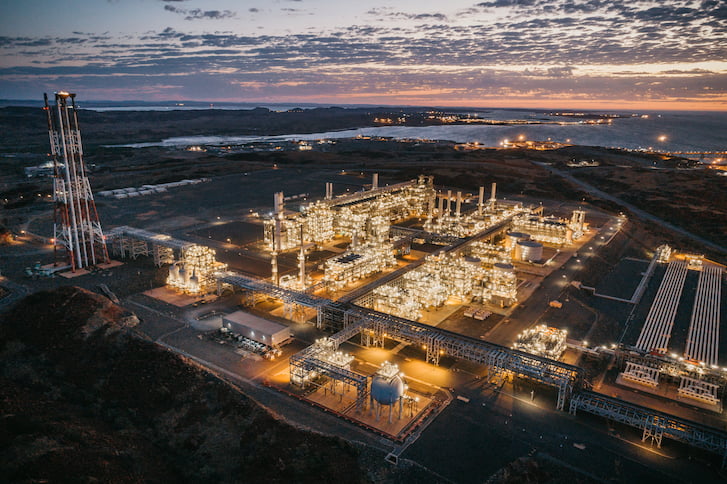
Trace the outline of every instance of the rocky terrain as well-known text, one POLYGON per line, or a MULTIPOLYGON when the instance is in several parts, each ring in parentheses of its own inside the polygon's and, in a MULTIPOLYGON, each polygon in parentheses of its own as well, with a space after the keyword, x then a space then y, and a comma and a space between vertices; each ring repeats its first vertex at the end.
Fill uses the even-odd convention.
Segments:
POLYGON ((66 287, 31 295, 3 317, 0 326, 0 464, 3 482, 160 482, 244 482, 248 483, 337 482, 436 482, 432 476, 416 468, 394 468, 385 463, 381 454, 338 439, 300 430, 274 418, 246 396, 171 353, 136 335, 133 329, 136 318, 103 297, 76 287, 66 287))

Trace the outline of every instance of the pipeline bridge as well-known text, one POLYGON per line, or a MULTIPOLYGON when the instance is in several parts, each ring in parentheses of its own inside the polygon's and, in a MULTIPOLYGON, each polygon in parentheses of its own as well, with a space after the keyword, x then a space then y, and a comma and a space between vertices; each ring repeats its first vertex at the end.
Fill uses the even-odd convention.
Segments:
POLYGON ((185 251, 197 244, 174 238, 170 235, 152 232, 128 226, 119 226, 105 233, 106 240, 111 246, 112 251, 122 257, 130 257, 135 260, 139 255, 147 256, 152 255, 156 266, 160 266, 166 263, 171 263, 175 260, 174 251, 178 252, 180 259, 185 251))
POLYGON ((585 390, 574 394, 570 401, 570 412, 573 416, 580 410, 643 430, 642 443, 648 440, 660 447, 664 436, 723 456, 722 467, 727 461, 727 433, 722 431, 645 407, 590 391, 585 390))

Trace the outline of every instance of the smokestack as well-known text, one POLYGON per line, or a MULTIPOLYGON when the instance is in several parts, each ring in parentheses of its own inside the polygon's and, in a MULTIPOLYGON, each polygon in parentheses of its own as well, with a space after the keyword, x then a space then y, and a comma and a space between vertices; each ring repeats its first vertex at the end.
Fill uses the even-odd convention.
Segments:
POLYGON ((276 251, 281 250, 282 225, 282 221, 284 206, 283 207, 284 199, 284 192, 276 192, 274 195, 274 206, 275 228, 273 251, 274 249, 276 251))
POLYGON ((457 194, 456 207, 456 216, 460 218, 461 212, 462 196, 462 192, 458 190, 457 194))
POLYGON ((492 184, 491 192, 491 196, 490 201, 492 201, 492 202, 496 201, 496 184, 494 181, 492 184))
POLYGON ((438 216, 441 218, 444 212, 444 198, 442 194, 441 193, 437 195, 439 200, 438 207, 438 216))
POLYGON ((325 198, 328 200, 332 199, 333 193, 333 183, 331 182, 327 182, 326 185, 326 193, 325 198))
POLYGON ((303 227, 301 224, 300 229, 300 250, 298 258, 299 266, 299 279, 300 287, 303 288, 305 287, 305 255, 304 246, 303 231, 303 227))
POLYGON ((449 189, 447 193, 446 210, 447 216, 449 216, 451 212, 451 199, 452 191, 450 190, 449 189))
POLYGON ((378 173, 374 173, 373 175, 372 184, 372 190, 376 190, 378 187, 378 177, 379 179, 378 173))
POLYGON ((278 273, 277 254, 278 254, 276 249, 277 243, 276 234, 274 231, 273 236, 273 247, 271 261, 271 280, 273 284, 277 286, 279 283, 278 273))
POLYGON ((484 186, 480 186, 479 189, 478 210, 478 215, 482 215, 484 200, 484 186))

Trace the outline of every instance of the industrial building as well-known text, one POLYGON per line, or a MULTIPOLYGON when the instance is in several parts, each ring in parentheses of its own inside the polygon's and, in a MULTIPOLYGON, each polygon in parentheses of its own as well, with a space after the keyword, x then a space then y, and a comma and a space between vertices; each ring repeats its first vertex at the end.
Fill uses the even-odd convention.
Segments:
POLYGON ((291 338, 291 334, 290 329, 286 326, 254 315, 248 312, 242 311, 236 311, 236 312, 222 316, 222 326, 231 332, 274 348, 281 346, 291 338))

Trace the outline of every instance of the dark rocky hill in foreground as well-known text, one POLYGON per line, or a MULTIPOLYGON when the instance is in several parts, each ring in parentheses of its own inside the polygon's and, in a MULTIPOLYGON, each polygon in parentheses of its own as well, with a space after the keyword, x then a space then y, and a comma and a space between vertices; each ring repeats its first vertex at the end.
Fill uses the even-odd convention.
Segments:
POLYGON ((389 469, 380 456, 341 440, 300 430, 275 419, 254 402, 218 380, 134 334, 135 317, 104 298, 77 287, 65 287, 49 292, 39 292, 26 298, 0 320, 0 481, 19 482, 249 482, 402 482, 421 479, 419 471, 389 469))

